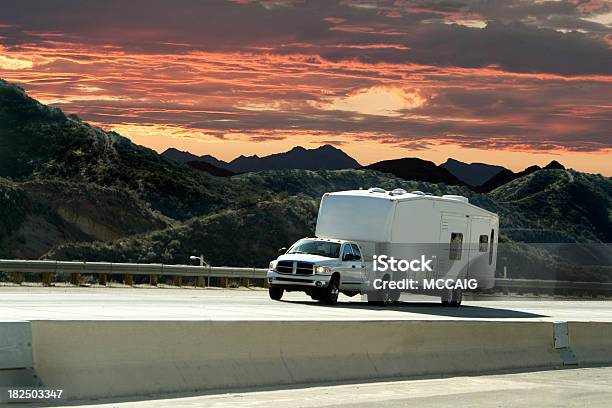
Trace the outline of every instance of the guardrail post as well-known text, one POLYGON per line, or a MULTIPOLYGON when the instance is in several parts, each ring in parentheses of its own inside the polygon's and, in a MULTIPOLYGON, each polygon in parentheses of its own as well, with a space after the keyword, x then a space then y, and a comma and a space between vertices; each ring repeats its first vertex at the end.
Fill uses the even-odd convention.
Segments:
POLYGON ((70 283, 73 285, 77 286, 79 285, 81 280, 81 276, 80 273, 71 273, 70 276, 70 283))
POLYGON ((228 288, 229 282, 227 277, 222 277, 221 280, 221 285, 219 285, 223 288, 228 288))
POLYGON ((14 272, 13 275, 13 279, 15 284, 20 285, 22 284, 22 276, 21 272, 14 272))
POLYGON ((173 283, 174 285, 179 287, 182 286, 182 276, 178 275, 175 275, 174 277, 174 281, 173 283))
POLYGON ((124 279, 124 283, 129 286, 133 286, 133 275, 129 274, 125 274, 124 279))
POLYGON ((251 286, 250 285, 249 278, 241 278, 240 280, 240 284, 238 285, 243 286, 247 288, 251 286))
POLYGON ((195 282, 195 286, 198 287, 205 287, 204 277, 202 276, 197 276, 195 282))
POLYGON ((158 286, 158 276, 156 275, 150 275, 150 285, 153 286, 158 286))
POLYGON ((104 273, 99 275, 98 281, 100 285, 105 286, 107 285, 107 274, 104 273))
POLYGON ((42 282, 43 286, 47 287, 51 285, 50 281, 50 277, 51 273, 49 272, 43 272, 42 277, 42 282))

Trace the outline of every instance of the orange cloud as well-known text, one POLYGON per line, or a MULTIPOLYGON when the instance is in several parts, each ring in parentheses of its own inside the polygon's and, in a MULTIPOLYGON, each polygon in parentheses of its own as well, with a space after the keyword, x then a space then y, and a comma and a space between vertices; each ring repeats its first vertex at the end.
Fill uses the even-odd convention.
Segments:
MULTIPOLYGON (((524 163, 514 155, 510 165, 518 169, 532 157, 558 153, 584 167, 587 153, 599 158, 612 144, 610 136, 612 76, 589 68, 569 76, 558 69, 511 69, 495 60, 490 63, 454 61, 453 44, 442 50, 443 62, 437 62, 438 53, 429 58, 420 41, 429 41, 429 27, 439 21, 442 32, 469 36, 478 35, 486 17, 462 10, 400 7, 381 10, 369 19, 363 17, 368 8, 344 15, 328 13, 312 19, 319 25, 302 37, 257 26, 264 39, 214 44, 208 47, 197 44, 198 38, 138 26, 126 36, 118 29, 79 36, 74 33, 26 30, 23 41, 17 41, 4 31, 0 44, 0 77, 21 85, 33 96, 108 129, 114 129, 140 143, 159 150, 173 145, 202 154, 211 153, 227 160, 248 151, 266 154, 300 144, 308 146, 330 140, 344 147, 362 163, 414 153, 437 161, 454 150, 460 159, 488 149, 525 155, 524 163), (417 15, 427 19, 407 24, 404 19, 417 15)), ((284 16, 297 4, 288 2, 267 2, 262 6, 266 13, 281 9, 284 16)), ((16 30, 14 25, 0 25, 0 30, 16 30)), ((471 55, 471 50, 463 49, 461 55, 471 55)), ((243 6, 259 7, 250 1, 243 6)), ((598 33, 592 38, 609 38, 598 33)))

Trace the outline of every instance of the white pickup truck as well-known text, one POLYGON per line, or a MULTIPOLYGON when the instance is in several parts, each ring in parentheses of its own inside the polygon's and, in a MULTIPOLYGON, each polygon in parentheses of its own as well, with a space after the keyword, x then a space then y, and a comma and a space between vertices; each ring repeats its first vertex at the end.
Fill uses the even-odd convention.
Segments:
POLYGON ((329 304, 336 304, 340 292, 350 296, 360 293, 365 277, 365 264, 360 247, 354 242, 333 239, 315 238, 305 238, 298 241, 270 264, 267 276, 270 287, 269 292, 271 299, 280 300, 285 290, 290 291, 304 291, 314 299, 329 304))

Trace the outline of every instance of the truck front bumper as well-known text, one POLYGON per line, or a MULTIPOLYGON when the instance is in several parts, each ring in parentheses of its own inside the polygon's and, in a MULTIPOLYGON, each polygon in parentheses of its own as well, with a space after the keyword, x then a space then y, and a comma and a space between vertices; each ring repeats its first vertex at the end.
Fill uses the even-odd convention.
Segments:
POLYGON ((278 287, 289 290, 303 290, 327 287, 330 281, 331 275, 318 275, 320 274, 307 275, 287 274, 279 273, 274 270, 268 270, 267 275, 268 284, 274 287, 278 287))

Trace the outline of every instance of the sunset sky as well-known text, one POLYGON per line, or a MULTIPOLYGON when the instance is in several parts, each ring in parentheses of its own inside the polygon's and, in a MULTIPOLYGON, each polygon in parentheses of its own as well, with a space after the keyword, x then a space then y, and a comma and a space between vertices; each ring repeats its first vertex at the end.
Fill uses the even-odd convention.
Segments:
POLYGON ((612 0, 521 1, 517 0, 294 1, 290 0, 249 1, 141 0, 117 1, 20 0, 2 3, 0 14, 0 77, 21 86, 35 98, 61 108, 105 129, 112 129, 159 152, 171 147, 229 160, 241 154, 269 154, 287 150, 296 145, 312 147, 331 142, 365 164, 389 158, 418 157, 440 163, 450 157, 469 162, 476 161, 500 164, 515 170, 534 164, 543 165, 554 159, 579 170, 612 175, 612 0))

